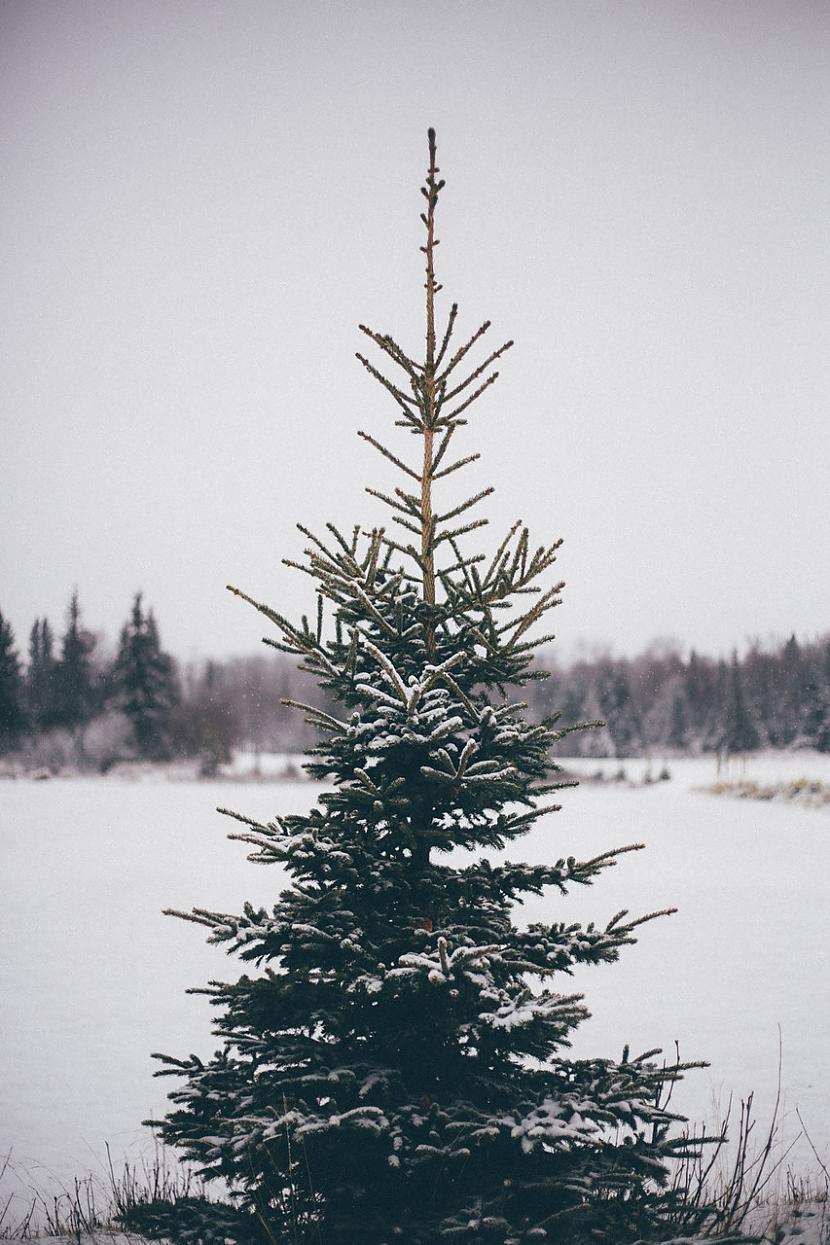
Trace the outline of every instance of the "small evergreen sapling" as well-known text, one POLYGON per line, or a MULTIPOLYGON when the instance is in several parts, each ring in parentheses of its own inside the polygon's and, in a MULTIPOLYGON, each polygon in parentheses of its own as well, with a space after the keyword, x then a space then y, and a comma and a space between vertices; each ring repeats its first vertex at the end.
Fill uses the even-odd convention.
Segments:
POLYGON ((278 632, 265 642, 300 659, 340 710, 298 706, 321 733, 305 768, 328 787, 310 813, 261 822, 230 811, 255 863, 278 863, 291 879, 272 911, 178 913, 251 966, 251 976, 208 986, 222 1048, 210 1059, 163 1057, 163 1072, 183 1079, 159 1134, 230 1192, 223 1201, 189 1200, 145 1207, 131 1222, 148 1234, 200 1242, 319 1242, 323 1245, 409 1245, 662 1240, 668 1238, 667 1162, 690 1144, 670 1134, 675 1117, 660 1104, 665 1088, 683 1071, 640 1058, 575 1060, 567 1057, 568 1037, 587 1012, 579 996, 547 987, 578 964, 614 961, 645 920, 620 912, 602 926, 552 922, 519 929, 510 917, 514 903, 525 895, 589 884, 630 846, 583 861, 565 857, 545 865, 467 861, 456 850, 502 849, 558 807, 549 800, 565 785, 549 751, 566 733, 554 716, 532 725, 512 690, 538 675, 531 666, 540 623, 558 602, 561 585, 543 586, 560 543, 534 546, 523 523, 515 523, 490 556, 468 550, 464 539, 487 522, 475 510, 492 489, 483 488, 458 505, 442 500, 441 485, 479 457, 451 452, 475 402, 494 384, 508 342, 471 362, 489 322, 454 349, 455 305, 440 336, 436 326, 435 213, 441 188, 431 130, 424 208, 426 275, 426 336, 424 362, 415 361, 391 336, 360 326, 394 374, 361 353, 359 360, 396 406, 396 424, 415 438, 416 457, 359 433, 395 469, 400 485, 371 493, 389 506, 393 528, 317 535, 305 528, 306 560, 295 565, 316 584, 317 616, 295 624, 268 606, 251 601, 278 632))

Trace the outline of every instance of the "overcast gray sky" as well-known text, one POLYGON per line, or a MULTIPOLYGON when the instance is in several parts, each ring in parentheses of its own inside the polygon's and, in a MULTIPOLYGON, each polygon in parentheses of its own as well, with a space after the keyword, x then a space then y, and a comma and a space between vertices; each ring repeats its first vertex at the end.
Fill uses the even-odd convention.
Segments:
POLYGON ((564 536, 561 569, 569 587, 555 621, 566 654, 588 639, 631 653, 658 635, 720 653, 754 635, 815 634, 830 629, 828 422, 830 8, 824 2, 423 2, 282 3, 272 0, 7 0, 0 6, 3 259, 0 528, 0 605, 24 644, 33 616, 47 613, 57 626, 75 584, 88 622, 115 634, 139 586, 156 609, 165 645, 182 657, 252 650, 263 629, 254 613, 223 591, 228 579, 289 612, 309 607, 308 582, 279 563, 303 547, 293 523, 376 522, 379 506, 361 488, 391 483, 383 461, 354 436, 357 426, 383 436, 396 413, 354 360, 362 320, 417 348, 422 338, 420 194, 428 124, 436 125, 443 176, 438 272, 469 330, 486 317, 517 343, 465 435, 464 451, 483 450, 470 485, 496 484, 488 542, 516 516, 539 538, 564 536))

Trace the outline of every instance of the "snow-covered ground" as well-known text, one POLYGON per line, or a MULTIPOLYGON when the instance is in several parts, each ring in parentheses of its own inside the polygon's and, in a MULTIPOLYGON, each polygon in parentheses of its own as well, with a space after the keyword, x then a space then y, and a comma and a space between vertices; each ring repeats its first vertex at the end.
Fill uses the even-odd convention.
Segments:
POLYGON ((719 766, 716 758, 711 754, 698 757, 668 758, 656 752, 650 760, 639 758, 621 760, 586 758, 575 758, 561 762, 577 773, 589 777, 600 773, 609 780, 622 768, 628 780, 640 783, 649 772, 654 779, 665 766, 676 785, 687 790, 709 786, 717 781, 732 782, 752 781, 762 785, 795 781, 802 778, 830 784, 830 753, 819 753, 809 749, 788 752, 762 752, 731 758, 719 766))
POLYGON ((229 765, 223 767, 223 773, 239 778, 256 777, 274 779, 304 777, 301 767, 303 758, 296 754, 237 751, 229 765))
MULTIPOLYGON (((16 1171, 45 1184, 51 1172, 64 1181, 102 1164, 107 1140, 116 1159, 149 1146, 139 1121, 164 1111, 167 1082, 152 1079, 151 1050, 179 1055, 213 1050, 207 1002, 184 989, 235 972, 235 963, 204 944, 199 928, 161 916, 161 908, 200 906, 236 911, 244 899, 269 905, 281 887, 278 871, 249 866, 241 846, 223 838, 230 825, 212 809, 223 804, 258 817, 311 805, 315 788, 304 784, 127 782, 77 779, 0 782, 0 996, 0 1155, 12 1149, 16 1171)), ((522 914, 527 919, 603 921, 624 906, 638 914, 673 905, 680 912, 646 926, 618 965, 584 971, 560 988, 584 990, 593 1014, 576 1036, 577 1055, 618 1055, 628 1042, 633 1052, 660 1045, 672 1056, 677 1039, 683 1059, 709 1059, 711 1069, 690 1074, 674 1102, 694 1119, 712 1119, 715 1107, 754 1091, 758 1115, 766 1118, 775 1099, 780 1029, 783 1054, 784 1134, 797 1133, 797 1107, 825 1164, 830 1157, 830 1080, 826 1040, 830 1022, 830 812, 721 798, 695 790, 715 780, 714 761, 668 760, 672 781, 641 787, 589 784, 562 794, 563 811, 544 821, 508 855, 541 861, 568 854, 589 855, 630 842, 645 842, 648 850, 626 856, 595 885, 568 898, 534 899, 522 914)), ((769 783, 803 776, 830 782, 830 757, 802 753, 751 759, 731 775, 769 783)), ((572 763, 581 773, 616 772, 615 762, 590 760, 572 763)), ((789 1157, 791 1165, 815 1170, 815 1159, 803 1144, 789 1157)), ((647 763, 626 762, 627 777, 640 780, 647 763)))

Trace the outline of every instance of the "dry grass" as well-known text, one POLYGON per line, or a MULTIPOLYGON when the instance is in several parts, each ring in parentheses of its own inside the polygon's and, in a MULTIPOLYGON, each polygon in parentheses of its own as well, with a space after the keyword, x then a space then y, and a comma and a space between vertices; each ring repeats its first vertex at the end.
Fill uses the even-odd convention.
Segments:
POLYGON ((776 801, 787 802, 811 808, 820 808, 830 806, 830 785, 814 780, 801 778, 793 781, 764 784, 748 780, 734 781, 719 781, 701 789, 711 794, 732 796, 736 798, 763 801, 776 801))
POLYGON ((47 1192, 32 1179, 29 1173, 15 1167, 10 1154, 0 1161, 0 1182, 8 1171, 13 1172, 27 1192, 24 1208, 16 1212, 12 1210, 15 1194, 10 1194, 4 1204, 0 1204, 0 1240, 34 1240, 41 1237, 60 1237, 80 1244, 84 1239, 93 1236, 124 1234, 119 1218, 131 1209, 157 1200, 170 1201, 193 1195, 205 1196, 203 1184, 162 1148, 157 1147, 152 1158, 132 1164, 125 1160, 119 1169, 115 1168, 107 1145, 108 1169, 102 1173, 74 1179, 71 1186, 47 1192))
MULTIPOLYGON (((830 1173, 819 1155, 799 1114, 801 1132, 785 1146, 780 1138, 781 1056, 779 1047, 779 1086, 769 1125, 758 1133, 752 1094, 735 1109, 730 1101, 714 1136, 702 1129, 689 1130, 689 1154, 676 1162, 668 1196, 671 1208, 668 1226, 676 1242, 712 1238, 735 1243, 752 1240, 768 1245, 830 1245, 830 1173), (803 1137, 811 1147, 817 1170, 811 1175, 797 1174, 786 1164, 793 1147, 803 1137), (706 1135, 707 1145, 695 1145, 706 1135)), ((39 1237, 61 1238, 76 1245, 89 1244, 90 1238, 120 1237, 110 1245, 125 1245, 124 1218, 133 1210, 155 1202, 174 1202, 190 1196, 205 1196, 204 1185, 160 1146, 149 1160, 114 1167, 107 1147, 108 1165, 105 1171, 72 1181, 72 1187, 46 1194, 25 1171, 15 1170, 10 1156, 0 1160, 0 1181, 10 1168, 29 1192, 22 1211, 12 1212, 12 1196, 0 1209, 0 1240, 32 1241, 39 1237)), ((672 1086, 662 1106, 668 1106, 672 1086)))

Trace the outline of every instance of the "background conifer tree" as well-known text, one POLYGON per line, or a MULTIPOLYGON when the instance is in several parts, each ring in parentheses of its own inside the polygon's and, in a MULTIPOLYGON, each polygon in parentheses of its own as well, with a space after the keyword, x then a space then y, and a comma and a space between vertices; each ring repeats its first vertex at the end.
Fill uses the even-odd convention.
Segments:
POLYGON ((435 210, 441 188, 431 130, 424 207, 426 274, 426 337, 423 361, 416 361, 388 334, 361 329, 395 374, 358 355, 392 401, 414 454, 359 433, 398 473, 398 486, 367 490, 387 504, 394 528, 315 534, 305 527, 306 559, 296 564, 317 587, 317 613, 296 623, 252 600, 278 633, 266 642, 299 658, 336 704, 335 712, 299 705, 321 734, 306 769, 329 786, 310 813, 262 822, 232 812, 253 861, 281 865, 290 882, 271 911, 246 906, 239 916, 197 908, 177 915, 206 927, 211 941, 239 954, 251 970, 236 981, 209 985, 221 1047, 211 1059, 162 1057, 164 1073, 181 1078, 160 1135, 231 1191, 227 1200, 151 1204, 133 1215, 132 1226, 179 1241, 318 1242, 324 1245, 411 1245, 665 1240, 672 1198, 663 1192, 667 1161, 685 1147, 671 1136, 674 1117, 659 1103, 663 1089, 681 1073, 644 1056, 574 1060, 567 1055, 568 1037, 587 1012, 579 996, 554 988, 575 964, 613 961, 652 914, 583 927, 561 920, 557 902, 571 887, 591 883, 629 847, 581 861, 569 856, 541 865, 490 862, 479 853, 509 845, 557 807, 550 799, 564 784, 549 753, 565 732, 554 715, 532 725, 514 689, 540 675, 531 666, 541 621, 559 601, 560 584, 545 583, 560 542, 536 545, 518 521, 488 554, 469 551, 463 539, 487 522, 473 513, 490 487, 457 502, 444 491, 479 454, 452 450, 474 403, 492 386, 508 342, 472 361, 489 321, 455 349, 456 305, 440 333, 435 322, 435 210), (552 921, 518 929, 510 915, 517 898, 550 890, 552 921))
POLYGON ((686 699, 689 711, 691 730, 701 742, 706 741, 712 709, 712 702, 716 692, 716 674, 707 663, 703 661, 693 649, 690 654, 684 675, 684 684, 686 699))
POLYGON ((15 747, 19 742, 26 724, 26 718, 23 695, 23 684, 19 656, 16 649, 14 635, 11 625, 0 612, 0 754, 15 747))
POLYGON ((55 721, 57 692, 56 679, 57 665, 54 654, 53 635, 47 618, 35 620, 30 631, 29 646, 29 661, 26 677, 26 698, 31 726, 36 732, 46 729, 55 721))
POLYGON ((177 698, 175 672, 172 659, 162 650, 156 622, 152 610, 145 613, 142 606, 142 593, 135 596, 130 618, 121 631, 118 652, 111 676, 117 702, 130 721, 139 755, 149 759, 165 759, 170 753, 170 717, 177 698))
POLYGON ((630 683, 624 667, 618 663, 607 661, 600 670, 598 691, 600 709, 614 744, 614 754, 618 757, 633 756, 639 750, 641 742, 641 730, 636 718, 630 683))
POLYGON ((683 749, 687 746, 689 733, 687 701, 681 687, 675 691, 671 704, 671 716, 668 737, 668 741, 671 746, 678 749, 683 749))
POLYGON ((803 707, 808 698, 809 665, 794 633, 786 643, 781 654, 781 662, 782 686, 780 690, 779 705, 781 724, 779 735, 781 745, 785 747, 793 744, 800 736, 802 724, 803 707))
POLYGON ((819 653, 811 667, 805 681, 803 717, 803 741, 822 752, 830 752, 830 641, 819 653))
POLYGON ((733 653, 731 665, 725 686, 719 748, 728 754, 737 754, 758 749, 762 743, 744 694, 737 654, 733 653))
POLYGON ((85 725, 92 715, 96 706, 95 685, 95 674, 92 662, 92 654, 95 647, 95 637, 82 627, 78 593, 74 590, 68 607, 66 629, 61 642, 61 656, 54 673, 55 701, 55 718, 60 724, 77 731, 85 725))

